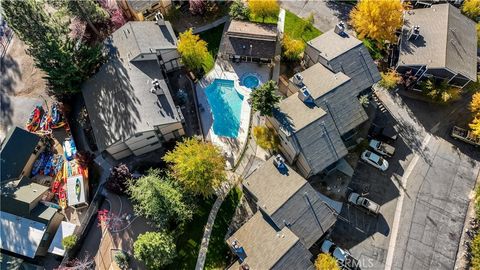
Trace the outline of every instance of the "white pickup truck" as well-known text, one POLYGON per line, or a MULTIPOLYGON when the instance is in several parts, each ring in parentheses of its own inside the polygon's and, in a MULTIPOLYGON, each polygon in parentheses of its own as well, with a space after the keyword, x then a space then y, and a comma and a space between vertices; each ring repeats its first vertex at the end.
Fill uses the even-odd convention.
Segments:
POLYGON ((359 195, 358 193, 353 192, 349 195, 348 200, 348 202, 352 204, 366 209, 372 213, 374 214, 378 214, 380 209, 380 205, 364 197, 359 195))
POLYGON ((390 157, 394 155, 395 152, 395 148, 392 146, 384 142, 379 141, 374 139, 371 139, 369 143, 369 145, 373 150, 381 155, 390 157))

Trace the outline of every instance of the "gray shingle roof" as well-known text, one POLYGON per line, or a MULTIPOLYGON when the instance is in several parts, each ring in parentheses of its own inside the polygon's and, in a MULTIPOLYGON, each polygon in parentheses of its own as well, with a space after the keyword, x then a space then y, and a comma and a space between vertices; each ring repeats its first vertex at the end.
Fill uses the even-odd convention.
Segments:
POLYGON ((427 65, 428 68, 446 68, 455 73, 459 73, 464 76, 472 80, 476 81, 476 63, 477 43, 475 23, 471 20, 461 14, 460 10, 447 3, 434 5, 430 8, 416 9, 409 11, 405 13, 405 25, 402 32, 398 65, 403 66, 427 65), (420 36, 416 39, 410 42, 408 39, 409 28, 415 25, 420 26, 420 36))
MULTIPOLYGON (((131 22, 118 30, 106 41, 110 54, 108 62, 101 67, 98 73, 85 82, 82 87, 83 94, 98 148, 104 150, 115 142, 125 140, 137 133, 149 130, 153 130, 155 126, 172 123, 179 122, 179 116, 167 85, 156 60, 136 61, 128 61, 134 57, 135 52, 140 52, 145 49, 144 45, 138 46, 148 39, 147 33, 156 32, 161 38, 159 26, 148 22, 131 22), (153 79, 158 79, 161 87, 164 91, 165 95, 156 95, 150 92, 153 79), (126 39, 124 29, 129 26, 138 25, 130 29, 142 29, 146 31, 132 31, 126 39)), ((158 49, 165 48, 163 42, 157 42, 158 49)))
POLYGON ((274 114, 279 121, 284 123, 285 130, 287 134, 298 131, 304 128, 313 122, 325 115, 326 113, 323 109, 317 106, 308 106, 299 99, 298 95, 294 94, 280 102, 278 107, 279 111, 277 110, 274 114))
POLYGON ((243 56, 247 56, 272 59, 275 55, 276 43, 276 27, 271 25, 266 25, 255 23, 236 21, 234 20, 229 23, 228 30, 225 32, 223 37, 220 51, 225 54, 229 54, 243 56))
POLYGON ((153 52, 149 49, 155 50, 170 49, 176 49, 177 41, 173 29, 168 21, 165 21, 165 25, 159 26, 155 21, 135 21, 131 22, 128 22, 112 34, 112 38, 114 42, 121 45, 118 46, 119 53, 127 62, 141 54, 150 54, 153 52))
POLYGON ((154 5, 159 3, 159 0, 127 0, 128 4, 137 12, 142 12, 150 8, 154 5))
POLYGON ((277 36, 277 30, 276 25, 255 23, 248 22, 244 21, 232 20, 229 25, 227 31, 227 35, 231 36, 247 38, 254 39, 259 39, 266 40, 275 41, 277 36))
POLYGON ((307 181, 292 169, 287 166, 288 170, 287 174, 282 174, 273 163, 274 158, 270 158, 248 178, 244 182, 244 187, 254 196, 257 201, 257 205, 267 214, 271 217, 272 221, 281 229, 286 226, 299 237, 302 243, 308 248, 312 245, 336 222, 336 218, 333 212, 320 198, 317 193, 307 181))
POLYGON ((273 163, 273 158, 268 160, 243 182, 245 188, 247 188, 256 198, 258 206, 262 208, 267 214, 272 215, 284 204, 299 190, 305 185, 307 184, 306 180, 292 169, 290 169, 288 174, 281 174, 273 163))
MULTIPOLYGON (((312 107, 308 106, 299 99, 297 95, 293 95, 281 101, 278 109, 274 111, 274 117, 279 122, 281 127, 303 154, 310 167, 315 174, 321 171, 339 159, 345 156, 348 152, 341 138, 341 136, 334 122, 330 113, 326 113, 327 108, 323 109, 316 106, 312 107)), ((342 89, 338 89, 333 93, 326 96, 330 105, 330 109, 336 116, 339 127, 345 129, 360 121, 357 114, 363 117, 362 112, 365 113, 361 107, 361 112, 355 111, 355 99, 348 103, 352 98, 348 94, 344 95, 342 89), (340 106, 347 106, 346 108, 340 106)), ((326 107, 324 102, 320 105, 326 107)))
POLYGON ((1 145, 0 156, 1 163, 0 165, 1 177, 0 182, 12 179, 16 179, 21 173, 32 153, 40 140, 40 137, 19 127, 12 127, 1 145))
MULTIPOLYGON (((237 240, 239 245, 244 249, 246 256, 244 263, 248 264, 251 269, 311 269, 312 265, 310 260, 311 255, 300 243, 298 237, 287 228, 278 231, 267 222, 259 211, 249 220, 226 241, 231 246, 233 241, 237 240)), ((238 261, 228 269, 238 270, 240 265, 238 261)))
POLYGON ((335 73, 332 72, 321 64, 317 63, 312 66, 299 73, 303 76, 303 83, 308 89, 312 97, 316 99, 324 95, 342 85, 348 82, 350 78, 341 72, 335 73))
POLYGON ((349 81, 315 100, 316 104, 326 111, 333 117, 335 126, 340 134, 342 135, 361 124, 369 118, 357 98, 355 90, 356 88, 352 81, 349 81))
POLYGON ((333 212, 323 200, 318 196, 318 192, 309 184, 307 183, 299 190, 271 216, 272 219, 279 228, 288 227, 294 234, 298 236, 303 244, 308 248, 309 248, 334 225, 337 219, 333 212))
MULTIPOLYGON (((370 87, 381 79, 380 74, 367 49, 362 43, 362 42, 347 32, 346 32, 341 36, 335 33, 333 29, 308 42, 308 45, 316 50, 323 57, 328 61, 328 68, 335 73, 342 72, 350 78, 356 90, 356 94, 370 87)), ((315 56, 313 59, 317 59, 315 56)))
POLYGON ((307 44, 318 50, 318 51, 321 56, 329 61, 362 44, 362 42, 356 38, 346 32, 341 36, 334 32, 333 28, 314 39, 308 42, 307 44))
POLYGON ((312 173, 316 174, 322 171, 330 165, 347 155, 348 152, 334 123, 330 114, 328 114, 314 122, 307 127, 294 134, 292 137, 293 141, 297 143, 310 168, 312 169, 312 173))

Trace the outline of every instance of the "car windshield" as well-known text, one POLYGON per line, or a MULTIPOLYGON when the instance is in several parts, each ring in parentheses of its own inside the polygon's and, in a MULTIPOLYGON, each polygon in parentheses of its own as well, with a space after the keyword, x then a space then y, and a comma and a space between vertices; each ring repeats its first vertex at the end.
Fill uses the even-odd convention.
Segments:
POLYGON ((378 142, 376 146, 376 147, 378 150, 381 146, 381 142, 378 142))
POLYGON ((365 154, 366 157, 369 158, 371 153, 372 152, 367 151, 365 154))
POLYGON ((364 206, 368 207, 369 205, 369 201, 368 200, 364 200, 363 203, 364 206))
POLYGON ((383 165, 384 163, 384 159, 380 157, 378 161, 378 165, 383 165))

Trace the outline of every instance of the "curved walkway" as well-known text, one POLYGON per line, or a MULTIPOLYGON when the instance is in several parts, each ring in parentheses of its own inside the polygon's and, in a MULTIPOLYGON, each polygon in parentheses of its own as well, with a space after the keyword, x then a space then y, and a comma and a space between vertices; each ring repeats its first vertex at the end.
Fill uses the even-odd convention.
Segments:
MULTIPOLYGON (((204 268, 209 242, 210 237, 215 220, 219 210, 224 200, 232 188, 236 185, 238 180, 248 174, 252 167, 253 162, 250 162, 251 157, 256 158, 257 152, 257 146, 253 139, 251 139, 247 146, 245 153, 242 157, 242 159, 237 162, 243 163, 237 168, 235 172, 230 172, 229 179, 222 188, 222 189, 217 192, 217 198, 211 210, 207 221, 202 239, 195 269, 197 270, 201 270, 204 268), (246 156, 247 158, 246 165, 241 165, 244 163, 246 156)), ((258 125, 262 123, 262 119, 256 116, 259 114, 255 113, 252 120, 252 125, 258 125)))

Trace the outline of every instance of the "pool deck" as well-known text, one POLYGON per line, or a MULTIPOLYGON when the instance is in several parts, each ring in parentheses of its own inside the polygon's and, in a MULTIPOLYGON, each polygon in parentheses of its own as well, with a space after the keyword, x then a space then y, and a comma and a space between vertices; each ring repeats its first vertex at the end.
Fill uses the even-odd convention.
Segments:
POLYGON ((201 80, 197 83, 196 88, 200 112, 200 116, 202 121, 202 127, 205 138, 221 148, 227 160, 226 168, 232 168, 238 159, 241 152, 244 147, 247 140, 251 110, 248 100, 250 96, 251 89, 241 86, 239 79, 246 73, 254 73, 259 78, 260 84, 264 83, 270 79, 270 69, 266 66, 261 66, 255 63, 231 63, 228 61, 217 59, 214 68, 201 80), (215 79, 224 79, 234 81, 234 86, 237 91, 244 96, 241 110, 239 131, 237 138, 232 138, 217 136, 213 130, 213 119, 208 101, 204 91, 215 79))

